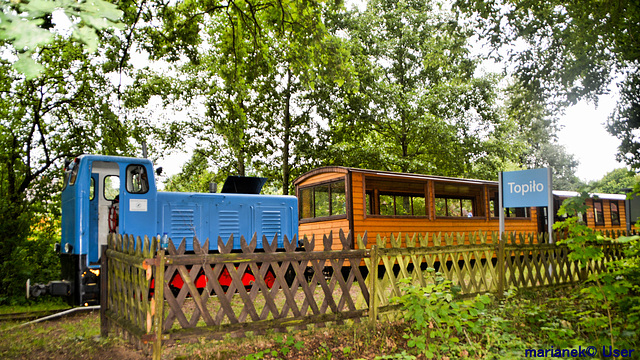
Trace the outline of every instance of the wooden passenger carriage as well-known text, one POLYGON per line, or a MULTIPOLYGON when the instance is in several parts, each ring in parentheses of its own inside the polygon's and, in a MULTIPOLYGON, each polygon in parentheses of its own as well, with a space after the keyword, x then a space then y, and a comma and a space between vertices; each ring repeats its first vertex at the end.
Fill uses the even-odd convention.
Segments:
MULTIPOLYGON (((393 234, 419 234, 490 232, 499 231, 498 206, 498 182, 371 170, 343 167, 322 167, 304 174, 294 181, 299 209, 299 236, 318 237, 343 230, 353 233, 351 248, 358 248, 357 241, 353 240, 367 232, 370 240, 379 235, 388 239, 393 234)), ((597 230, 626 230, 624 195, 600 195, 599 199, 588 199, 589 210, 585 217, 588 225, 597 230)), ((523 233, 546 233, 546 208, 506 208, 505 231, 523 233)), ((554 192, 557 209, 562 200, 578 193, 554 192)), ((334 242, 333 249, 342 249, 342 244, 334 242)), ((430 235, 429 244, 433 243, 430 235)))
MULTIPOLYGON (((582 218, 588 227, 601 232, 617 232, 630 231, 627 226, 626 195, 593 193, 586 201, 588 209, 586 214, 582 214, 582 218)), ((557 210, 562 202, 568 198, 578 196, 578 192, 566 191, 558 191, 554 191, 555 209, 557 210)), ((562 219, 555 215, 555 221, 561 221, 562 219)))

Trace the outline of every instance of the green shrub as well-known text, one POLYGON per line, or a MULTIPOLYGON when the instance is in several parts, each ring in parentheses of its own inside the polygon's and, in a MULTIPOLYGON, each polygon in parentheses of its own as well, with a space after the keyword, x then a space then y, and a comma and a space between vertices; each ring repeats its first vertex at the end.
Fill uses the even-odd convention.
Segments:
POLYGON ((435 277, 435 283, 423 287, 411 285, 411 279, 400 280, 403 296, 395 297, 391 300, 402 305, 405 321, 409 322, 410 326, 404 338, 408 340, 408 346, 416 349, 428 358, 446 355, 458 357, 462 351, 468 353, 469 349, 473 349, 474 345, 468 338, 468 334, 481 334, 483 330, 477 319, 491 300, 488 295, 480 295, 473 299, 467 300, 455 299, 455 295, 451 290, 451 282, 445 279, 433 269, 428 269, 435 277), (466 343, 465 348, 461 347, 461 343, 466 343))

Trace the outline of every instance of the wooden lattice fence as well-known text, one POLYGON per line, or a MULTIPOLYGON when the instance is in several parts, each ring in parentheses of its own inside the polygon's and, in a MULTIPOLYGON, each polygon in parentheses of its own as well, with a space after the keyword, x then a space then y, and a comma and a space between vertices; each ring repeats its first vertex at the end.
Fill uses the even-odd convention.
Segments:
POLYGON ((604 258, 581 271, 575 262, 569 260, 567 247, 547 243, 548 237, 510 233, 499 243, 497 233, 441 234, 392 235, 390 239, 377 237, 373 243, 368 243, 366 234, 356 240, 360 250, 351 249, 352 237, 340 231, 339 238, 344 250, 332 250, 333 235, 325 236, 320 240, 303 238, 301 242, 284 238, 284 249, 277 249, 275 237, 271 242, 263 238, 263 249, 257 249, 255 236, 248 242, 241 237, 241 252, 232 251, 233 239, 217 241, 217 252, 209 254, 209 240, 202 243, 193 238, 193 251, 187 253, 184 239, 177 248, 170 239, 168 249, 157 249, 157 239, 134 239, 130 237, 112 236, 102 258, 102 333, 106 336, 112 328, 122 332, 134 343, 150 351, 146 344, 153 344, 153 357, 160 358, 162 342, 199 338, 221 338, 228 334, 262 333, 272 328, 280 332, 292 327, 302 329, 310 325, 319 327, 348 320, 357 322, 366 317, 373 322, 381 316, 392 317, 397 306, 388 301, 395 296, 401 296, 400 280, 406 279, 423 286, 435 279, 427 269, 433 268, 449 280, 466 296, 489 292, 501 293, 510 287, 525 288, 570 284, 584 279, 588 272, 605 271, 606 263, 621 257, 621 246, 615 243, 602 243, 604 258), (248 271, 256 280, 245 287, 242 279, 248 271), (225 287, 218 280, 223 272, 230 280, 225 287), (178 275, 184 285, 179 289, 173 286, 178 275))
POLYGON ((434 282, 436 277, 428 273, 426 269, 431 268, 450 281, 464 297, 489 292, 502 294, 505 289, 547 287, 573 284, 586 279, 589 273, 605 271, 607 263, 622 257, 622 244, 604 241, 597 246, 602 246, 604 257, 597 261, 591 260, 584 269, 580 269, 577 262, 569 260, 569 250, 566 246, 549 243, 548 234, 505 234, 503 243, 498 242, 499 234, 495 232, 475 232, 473 233, 445 233, 404 235, 404 242, 401 235, 392 235, 389 239, 377 237, 374 244, 367 244, 366 237, 358 238, 359 248, 371 247, 371 255, 364 259, 368 269, 376 272, 379 280, 375 282, 367 281, 371 295, 370 314, 382 313, 386 316, 394 316, 390 311, 397 309, 396 305, 390 304, 390 299, 403 295, 399 285, 404 278, 414 285, 426 286, 430 282, 434 282), (433 245, 428 247, 430 236, 433 245))
MULTIPOLYGON (((103 335, 107 335, 114 324, 136 344, 154 343, 154 355, 161 353, 161 341, 195 338, 221 338, 229 334, 262 333, 269 329, 284 330, 288 327, 304 328, 308 325, 324 326, 328 323, 341 323, 349 319, 357 322, 367 315, 369 295, 360 267, 347 265, 361 263, 370 251, 350 249, 351 239, 341 231, 339 238, 345 250, 339 251, 332 250, 333 238, 325 236, 320 243, 313 238, 303 239, 300 245, 296 239, 284 239, 284 249, 276 249, 277 238, 270 242, 263 237, 263 249, 256 249, 257 240, 255 236, 248 242, 241 237, 241 252, 232 252, 233 237, 225 243, 219 238, 216 253, 209 254, 209 240, 202 243, 193 238, 193 253, 187 254, 184 239, 177 248, 170 239, 167 250, 162 249, 154 253, 137 251, 132 240, 114 235, 110 240, 104 263, 108 271, 104 281, 107 285, 107 295, 103 296, 103 335), (248 286, 243 285, 242 278, 247 271, 257 275, 254 282, 248 286), (224 287, 217 281, 224 270, 231 280, 229 287, 224 287), (184 285, 178 290, 170 285, 178 274, 184 285), (269 271, 276 278, 270 288, 265 281, 269 271), (200 289, 196 284, 200 276, 206 276, 206 285, 200 289)), ((157 244, 155 237, 152 242, 144 238, 144 250, 157 244)))

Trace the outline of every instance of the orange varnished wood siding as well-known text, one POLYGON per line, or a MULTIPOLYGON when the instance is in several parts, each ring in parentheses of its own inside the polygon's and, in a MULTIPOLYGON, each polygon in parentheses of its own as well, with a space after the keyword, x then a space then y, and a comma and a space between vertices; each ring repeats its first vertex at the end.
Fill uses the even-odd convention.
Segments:
POLYGON ((605 224, 596 226, 593 205, 593 199, 587 199, 586 203, 589 208, 587 212, 587 226, 588 226, 597 231, 613 231, 611 230, 620 231, 626 231, 626 210, 624 205, 624 201, 618 201, 618 205, 620 220, 620 225, 612 225, 611 213, 611 209, 610 205, 612 200, 606 199, 602 199, 603 209, 605 224))
POLYGON ((322 239, 324 235, 328 235, 333 231, 333 239, 332 250, 343 250, 343 249, 338 236, 341 228, 346 234, 348 230, 348 220, 346 219, 341 219, 326 221, 321 221, 305 223, 301 223, 299 226, 299 238, 306 236, 310 241, 313 235, 315 238, 316 244, 315 249, 323 249, 322 244, 322 239))
POLYGON ((307 185, 318 183, 331 180, 345 177, 345 173, 324 173, 312 177, 298 184, 298 186, 303 187, 307 185))

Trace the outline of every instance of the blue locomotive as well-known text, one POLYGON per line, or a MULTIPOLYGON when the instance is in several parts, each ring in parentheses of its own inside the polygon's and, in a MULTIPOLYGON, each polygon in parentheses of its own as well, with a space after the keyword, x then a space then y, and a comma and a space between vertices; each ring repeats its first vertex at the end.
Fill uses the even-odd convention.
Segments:
POLYGON ((219 235, 226 241, 233 233, 234 249, 240 249, 240 236, 250 239, 255 232, 258 238, 258 249, 262 246, 261 240, 264 234, 269 240, 277 236, 278 246, 282 247, 283 235, 291 239, 297 234, 298 220, 298 204, 295 196, 259 195, 266 178, 228 177, 220 193, 190 193, 158 192, 154 178, 155 173, 151 161, 143 158, 91 155, 83 155, 66 164, 62 200, 62 236, 59 248, 63 280, 45 284, 27 285, 28 296, 38 296, 46 293, 66 297, 72 305, 94 304, 99 301, 99 282, 101 246, 106 244, 109 233, 127 234, 137 237, 161 235, 177 240, 186 239, 186 251, 193 250, 192 238, 210 239, 211 250, 217 250, 217 239, 219 235))

